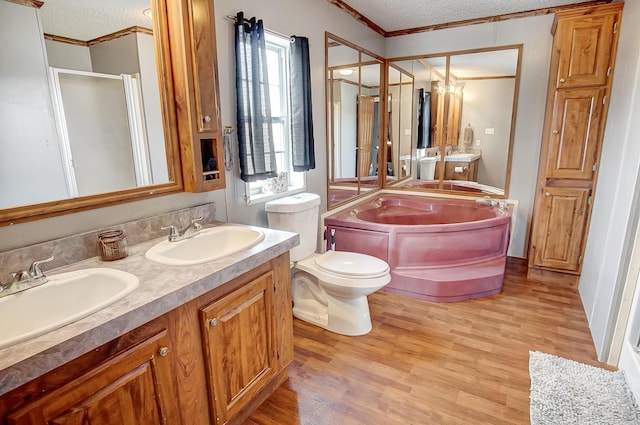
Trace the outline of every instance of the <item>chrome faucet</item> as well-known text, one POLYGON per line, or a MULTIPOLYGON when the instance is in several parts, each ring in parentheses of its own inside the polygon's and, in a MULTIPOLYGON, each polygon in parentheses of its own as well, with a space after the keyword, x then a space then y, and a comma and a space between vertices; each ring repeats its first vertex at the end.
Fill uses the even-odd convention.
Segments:
POLYGON ((485 197, 481 198, 476 198, 475 201, 482 204, 489 206, 498 207, 500 211, 504 211, 507 205, 507 202, 503 200, 499 201, 495 199, 488 197, 485 197))
POLYGON ((201 216, 191 220, 190 224, 185 227, 184 229, 180 230, 174 225, 164 226, 160 228, 163 230, 170 229, 168 240, 171 242, 175 242, 195 236, 202 228, 202 226, 199 222, 204 218, 201 216))
POLYGON ((2 297, 20 292, 43 284, 47 282, 47 277, 42 271, 40 267, 41 264, 52 261, 55 258, 52 256, 47 259, 33 262, 28 271, 21 270, 17 272, 11 273, 11 280, 6 283, 0 283, 0 297, 2 297))

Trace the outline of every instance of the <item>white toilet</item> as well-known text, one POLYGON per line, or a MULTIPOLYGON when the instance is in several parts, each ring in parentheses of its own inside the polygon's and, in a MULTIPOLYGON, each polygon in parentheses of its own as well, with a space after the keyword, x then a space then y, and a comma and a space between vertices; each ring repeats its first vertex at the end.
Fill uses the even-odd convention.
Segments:
POLYGON ((317 228, 320 198, 317 194, 303 193, 268 202, 265 206, 270 228, 299 233, 300 245, 291 250, 290 255, 293 263, 292 278, 293 316, 336 333, 352 336, 363 335, 372 329, 367 296, 387 285, 390 281, 389 267, 386 262, 375 257, 358 253, 335 251, 328 251, 323 254, 315 254, 318 233, 317 228))

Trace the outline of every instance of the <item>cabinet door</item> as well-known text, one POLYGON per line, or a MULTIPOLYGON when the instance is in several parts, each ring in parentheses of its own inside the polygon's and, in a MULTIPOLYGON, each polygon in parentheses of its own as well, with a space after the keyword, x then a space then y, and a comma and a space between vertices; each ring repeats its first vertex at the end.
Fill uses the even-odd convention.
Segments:
POLYGON ((7 425, 20 425, 49 424, 56 425, 152 425, 181 423, 169 357, 169 338, 165 330, 126 351, 99 365, 93 370, 13 413, 6 416, 7 425))
POLYGON ((619 16, 618 13, 581 17, 573 19, 559 20, 555 39, 557 40, 555 48, 559 51, 559 59, 557 80, 556 87, 563 88, 606 85, 610 73, 609 68, 611 64, 611 49, 614 36, 614 28, 619 16))
POLYGON ((445 161, 445 180, 464 180, 466 181, 471 180, 470 175, 470 170, 471 162, 445 161))
POLYGON ((269 381, 275 375, 276 365, 273 338, 273 273, 269 271, 237 290, 201 310, 206 361, 208 365, 208 376, 215 406, 218 424, 222 424, 239 412, 269 381))
POLYGON ((190 20, 191 28, 191 45, 192 59, 194 66, 193 71, 194 75, 193 81, 194 87, 196 115, 198 121, 197 132, 207 131, 214 132, 219 130, 218 79, 217 60, 215 32, 215 23, 213 13, 213 2, 209 0, 191 0, 190 20))
POLYGON ((536 227, 532 235, 532 247, 534 251, 533 265, 554 268, 570 271, 577 271, 579 267, 579 261, 587 216, 587 202, 589 194, 589 189, 546 187, 542 196, 538 201, 536 227))
POLYGON ((584 89, 557 90, 555 94, 551 124, 548 136, 548 151, 546 169, 546 178, 577 179, 590 180, 593 175, 598 142, 600 138, 601 117, 605 92, 605 88, 587 88, 584 89))

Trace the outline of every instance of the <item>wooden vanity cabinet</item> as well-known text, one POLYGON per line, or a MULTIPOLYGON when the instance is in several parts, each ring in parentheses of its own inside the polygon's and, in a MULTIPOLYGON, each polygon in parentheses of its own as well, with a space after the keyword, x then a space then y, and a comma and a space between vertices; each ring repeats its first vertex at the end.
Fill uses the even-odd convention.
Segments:
POLYGON ((30 425, 43 424, 60 425, 93 424, 151 425, 180 423, 180 415, 172 364, 173 349, 167 331, 162 320, 158 320, 100 348, 2 397, 1 409, 13 408, 4 418, 6 425, 30 425))
POLYGON ((473 181, 477 182, 478 166, 478 160, 475 160, 466 162, 450 161, 445 161, 445 171, 444 180, 456 180, 473 181))
POLYGON ((166 7, 169 12, 169 37, 171 45, 171 57, 177 115, 182 174, 186 192, 202 192, 225 188, 225 181, 222 124, 219 101, 219 86, 215 29, 214 5, 212 0, 156 0, 160 7, 166 7))
POLYGON ((583 254, 586 243, 593 196, 597 179, 603 134, 605 126, 618 39, 618 29, 624 3, 619 2, 568 10, 557 13, 552 31, 554 36, 544 129, 530 242, 528 278, 533 279, 541 278, 561 284, 576 286, 581 272, 583 254))
POLYGON ((273 309, 273 274, 269 271, 232 293, 200 310, 209 380, 212 388, 212 402, 216 408, 218 423, 223 424, 239 412, 242 407, 258 392, 265 387, 275 374, 277 369, 275 362, 275 345, 272 337, 273 309))
POLYGON ((197 424, 201 425, 242 423, 287 377, 287 367, 293 358, 293 326, 289 260, 287 252, 138 328, 0 397, 0 418, 6 425, 106 425, 197 424))

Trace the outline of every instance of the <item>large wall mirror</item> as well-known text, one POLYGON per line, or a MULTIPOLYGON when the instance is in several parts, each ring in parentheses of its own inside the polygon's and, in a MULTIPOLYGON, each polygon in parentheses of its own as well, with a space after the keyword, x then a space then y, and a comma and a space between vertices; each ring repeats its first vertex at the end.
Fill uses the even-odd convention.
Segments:
POLYGON ((388 64, 388 96, 390 100, 389 165, 384 186, 416 190, 441 190, 467 194, 507 197, 520 73, 521 45, 416 57, 389 59, 388 64))
POLYGON ((0 0, 0 57, 0 95, 0 226, 8 224, 182 190, 179 166, 167 28, 167 8, 163 0, 133 0, 127 3, 127 10, 116 10, 122 19, 105 15, 113 6, 96 2, 66 2, 48 0, 38 9, 38 2, 0 0), (75 32, 87 26, 78 24, 75 18, 86 20, 91 17, 123 23, 105 33, 75 32))
POLYGON ((383 112, 387 107, 381 96, 383 90, 382 86, 383 59, 352 44, 332 34, 326 33, 325 43, 326 49, 327 85, 327 147, 328 169, 328 204, 329 208, 352 199, 364 193, 381 187, 381 177, 385 172, 385 166, 382 162, 384 144, 380 142, 386 138, 382 131, 383 119, 383 112))

